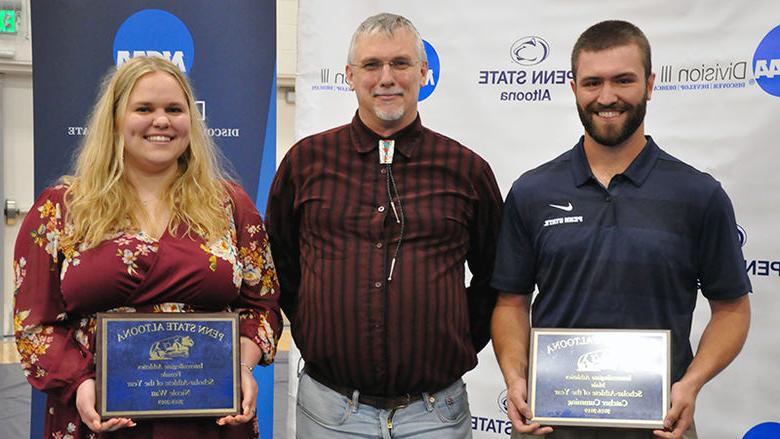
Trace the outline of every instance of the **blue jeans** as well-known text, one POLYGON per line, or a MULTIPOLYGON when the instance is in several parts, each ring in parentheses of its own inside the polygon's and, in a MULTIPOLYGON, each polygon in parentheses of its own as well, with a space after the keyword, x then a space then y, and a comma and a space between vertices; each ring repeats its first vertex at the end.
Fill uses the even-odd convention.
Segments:
POLYGON ((471 419, 465 385, 460 379, 448 387, 434 394, 423 394, 423 398, 403 408, 385 410, 358 403, 358 392, 350 399, 311 378, 308 374, 304 373, 300 378, 297 397, 296 422, 296 437, 305 439, 356 438, 389 439, 393 438, 448 439, 472 438, 471 419))

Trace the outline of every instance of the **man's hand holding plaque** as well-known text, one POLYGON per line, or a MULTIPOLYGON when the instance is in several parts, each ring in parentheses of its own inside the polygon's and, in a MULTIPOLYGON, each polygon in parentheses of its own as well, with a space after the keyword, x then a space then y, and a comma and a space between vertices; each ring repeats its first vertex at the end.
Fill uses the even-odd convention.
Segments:
POLYGON ((525 434, 542 435, 549 434, 554 430, 551 427, 531 422, 532 417, 532 413, 527 401, 527 379, 519 377, 509 384, 507 391, 507 413, 512 423, 513 430, 525 434))

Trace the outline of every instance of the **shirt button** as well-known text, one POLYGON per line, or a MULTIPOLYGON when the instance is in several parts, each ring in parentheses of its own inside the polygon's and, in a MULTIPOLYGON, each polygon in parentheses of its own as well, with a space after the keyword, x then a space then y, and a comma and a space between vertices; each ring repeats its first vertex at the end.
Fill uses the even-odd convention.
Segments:
POLYGON ((607 202, 611 202, 612 200, 611 196, 607 195, 605 198, 606 203, 607 202))
POLYGON ((380 249, 384 246, 383 245, 381 242, 377 242, 376 244, 376 248, 379 249, 380 249))
POLYGON ((385 207, 384 206, 380 206, 376 209, 379 210, 377 211, 381 213, 385 211, 385 207))
POLYGON ((375 282, 374 286, 377 288, 381 288, 382 284, 383 283, 378 281, 376 282, 375 282))

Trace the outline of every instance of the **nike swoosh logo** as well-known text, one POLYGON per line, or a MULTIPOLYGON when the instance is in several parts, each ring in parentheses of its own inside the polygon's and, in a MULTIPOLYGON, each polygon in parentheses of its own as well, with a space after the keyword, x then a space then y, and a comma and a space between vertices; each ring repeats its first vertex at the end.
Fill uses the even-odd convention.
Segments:
POLYGON ((563 205, 549 204, 549 206, 555 208, 565 211, 569 212, 573 210, 573 206, 570 201, 567 205, 563 205))

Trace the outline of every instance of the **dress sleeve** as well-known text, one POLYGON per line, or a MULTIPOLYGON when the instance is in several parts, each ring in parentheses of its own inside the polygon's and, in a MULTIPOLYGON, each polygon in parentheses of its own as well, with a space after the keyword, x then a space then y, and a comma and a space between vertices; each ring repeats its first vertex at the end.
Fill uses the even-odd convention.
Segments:
POLYGON ((466 257, 469 268, 472 274, 472 279, 467 290, 471 336, 474 347, 477 353, 486 345, 490 338, 490 322, 493 309, 497 299, 497 292, 490 284, 490 279, 493 271, 501 214, 502 204, 501 195, 493 173, 486 161, 479 160, 480 167, 474 181, 477 198, 474 220, 470 228, 469 250, 466 257))
POLYGON ((279 286, 266 232, 261 218, 254 204, 240 187, 233 185, 231 190, 234 203, 234 213, 238 258, 242 266, 242 282, 238 302, 233 305, 240 313, 240 335, 250 338, 260 347, 262 354, 260 364, 271 364, 275 356, 277 344, 282 328, 282 320, 279 305, 279 286))
POLYGON ((71 398, 80 384, 88 378, 94 378, 94 361, 84 326, 89 320, 67 315, 60 287, 60 274, 65 256, 59 245, 64 223, 63 196, 66 188, 59 186, 44 191, 26 216, 22 224, 16 241, 13 265, 15 276, 14 332, 24 372, 32 386, 66 402, 71 398))

